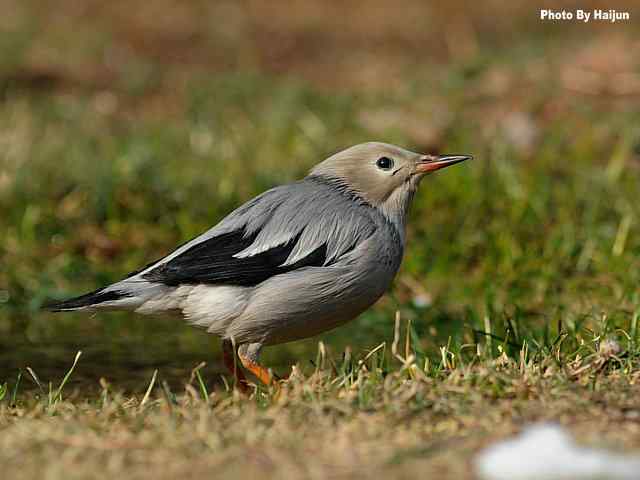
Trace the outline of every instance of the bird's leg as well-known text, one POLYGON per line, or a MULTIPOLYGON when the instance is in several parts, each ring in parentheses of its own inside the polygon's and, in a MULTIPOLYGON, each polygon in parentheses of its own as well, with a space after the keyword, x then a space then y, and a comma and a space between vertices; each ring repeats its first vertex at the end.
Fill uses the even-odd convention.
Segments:
POLYGON ((238 387, 242 390, 246 388, 247 382, 246 378, 239 365, 237 364, 235 355, 234 348, 232 341, 228 339, 223 339, 222 344, 223 356, 223 360, 226 367, 235 378, 238 387))
POLYGON ((262 345, 261 343, 252 343, 250 344, 242 344, 238 349, 238 357, 245 368, 252 373, 265 385, 270 385, 272 381, 272 375, 269 370, 258 363, 259 355, 262 345))

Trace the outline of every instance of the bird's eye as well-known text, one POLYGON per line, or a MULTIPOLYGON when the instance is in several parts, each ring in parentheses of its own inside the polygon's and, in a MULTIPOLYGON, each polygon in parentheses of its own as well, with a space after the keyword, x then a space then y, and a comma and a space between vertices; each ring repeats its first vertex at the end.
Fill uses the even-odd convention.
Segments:
POLYGON ((394 167, 394 162, 391 158, 387 157, 382 157, 377 160, 376 165, 379 168, 383 170, 389 170, 394 167))

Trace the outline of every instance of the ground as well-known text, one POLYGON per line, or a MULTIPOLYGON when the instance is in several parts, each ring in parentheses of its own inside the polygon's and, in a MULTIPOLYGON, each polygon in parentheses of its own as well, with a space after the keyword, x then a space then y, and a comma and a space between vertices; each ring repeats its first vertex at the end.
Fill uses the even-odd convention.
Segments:
POLYGON ((530 2, 468 4, 413 1, 292 2, 287 8, 274 8, 263 2, 60 2, 46 11, 39 2, 5 0, 0 25, 0 388, 0 462, 13 478, 115 476, 171 478, 219 473, 241 477, 252 471, 275 477, 362 477, 380 473, 397 477, 472 478, 472 461, 477 450, 535 420, 555 420, 568 426, 585 443, 617 449, 640 449, 637 399, 640 254, 638 187, 640 178, 640 40, 636 23, 593 25, 542 23, 530 2), (405 260, 391 292, 357 321, 321 337, 265 350, 265 362, 281 375, 297 364, 293 379, 279 388, 259 390, 248 398, 232 392, 216 340, 171 318, 144 318, 121 314, 46 314, 38 309, 45 300, 79 294, 115 280, 208 228, 241 202, 271 186, 299 178, 315 163, 341 148, 367 140, 382 140, 427 153, 470 153, 476 159, 425 179, 411 214, 405 260), (57 394, 79 349, 83 353, 57 394), (396 314, 400 330, 393 350, 396 314))

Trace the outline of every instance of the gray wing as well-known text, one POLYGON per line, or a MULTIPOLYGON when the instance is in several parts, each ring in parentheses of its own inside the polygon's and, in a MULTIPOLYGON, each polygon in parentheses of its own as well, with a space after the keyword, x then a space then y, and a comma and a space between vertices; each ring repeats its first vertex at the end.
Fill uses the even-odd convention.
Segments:
POLYGON ((272 189, 255 198, 232 213, 212 229, 183 246, 167 257, 141 272, 141 277, 148 281, 170 285, 206 283, 249 286, 256 285, 275 275, 310 266, 318 267, 331 265, 375 232, 376 225, 371 216, 371 207, 332 184, 317 178, 308 178, 300 182, 272 189))

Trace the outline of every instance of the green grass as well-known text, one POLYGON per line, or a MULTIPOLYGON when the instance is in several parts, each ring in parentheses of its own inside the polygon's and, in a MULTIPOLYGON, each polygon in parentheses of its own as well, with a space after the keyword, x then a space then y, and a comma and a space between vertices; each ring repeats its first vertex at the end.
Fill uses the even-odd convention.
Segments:
POLYGON ((471 478, 470 461, 481 447, 535 420, 560 420, 589 444, 638 449, 640 438, 636 429, 640 302, 640 187, 640 90, 639 35, 629 26, 556 26, 533 23, 528 2, 513 2, 509 16, 495 16, 492 8, 466 6, 454 11, 409 0, 395 13, 344 6, 339 13, 363 20, 329 29, 321 12, 292 6, 290 12, 206 2, 167 5, 136 16, 124 7, 88 2, 89 16, 73 2, 60 1, 58 11, 44 12, 35 1, 14 2, 0 26, 0 308, 0 463, 14 478, 112 476, 175 478, 259 473, 268 477, 398 477, 471 478), (260 388, 249 399, 231 391, 215 339, 172 318, 146 318, 126 314, 54 315, 39 311, 44 299, 79 294, 116 280, 205 230, 238 205, 271 186, 301 178, 310 167, 336 150, 367 140, 383 140, 426 152, 474 154, 475 160, 426 178, 411 212, 405 261, 390 293, 355 322, 320 337, 265 350, 264 361, 281 375, 296 363, 296 376, 277 390, 260 388), (400 334, 393 337, 396 313, 400 318, 400 334))

